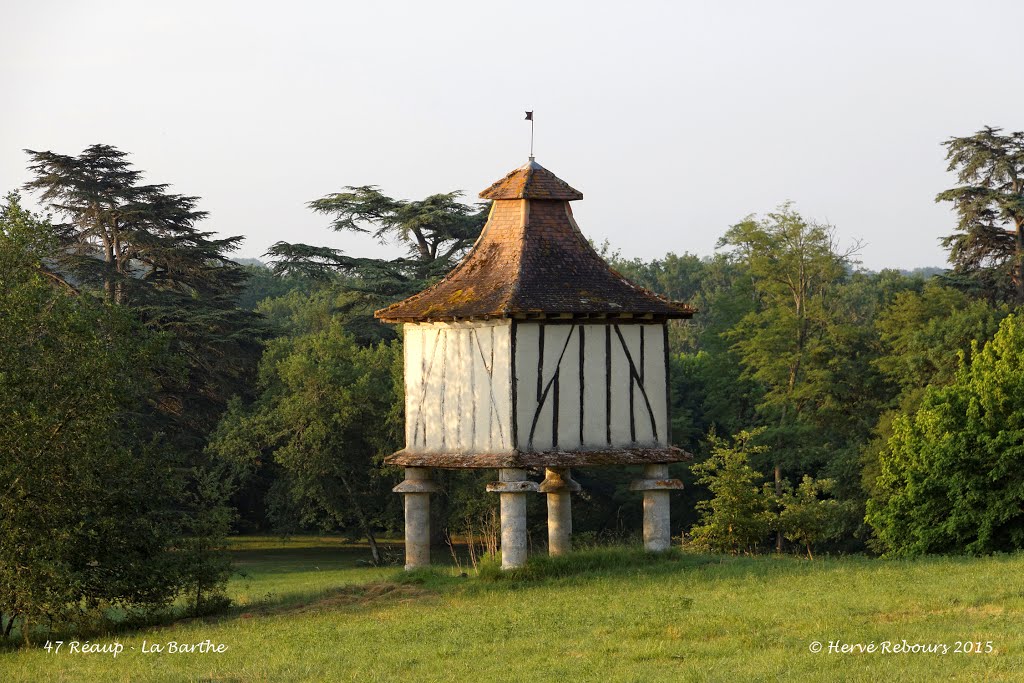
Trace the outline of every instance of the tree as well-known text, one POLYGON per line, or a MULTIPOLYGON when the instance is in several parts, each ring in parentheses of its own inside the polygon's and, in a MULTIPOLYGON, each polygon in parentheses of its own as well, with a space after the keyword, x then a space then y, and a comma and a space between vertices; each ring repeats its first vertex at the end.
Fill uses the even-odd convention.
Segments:
POLYGON ((221 294, 224 289, 235 289, 242 283, 241 269, 225 256, 243 239, 239 236, 213 240, 211 232, 202 232, 195 227, 208 214, 195 208, 199 198, 168 193, 168 184, 141 185, 142 172, 134 169, 126 159, 128 155, 111 146, 98 144, 87 147, 79 157, 28 150, 31 162, 28 169, 36 176, 24 186, 40 193, 41 199, 68 222, 56 226, 62 249, 52 255, 56 266, 50 269, 54 276, 100 287, 109 302, 123 304, 157 290, 194 294, 221 294))
POLYGON ((185 592, 196 596, 197 610, 206 604, 198 589, 214 593, 227 579, 226 567, 203 554, 226 533, 225 509, 216 489, 203 488, 177 452, 146 427, 145 412, 161 376, 175 370, 167 336, 144 329, 127 308, 102 303, 87 294, 76 294, 45 273, 45 266, 59 235, 47 222, 23 209, 16 194, 10 194, 0 210, 0 350, 0 478, 0 614, 7 615, 0 634, 10 635, 16 620, 27 643, 33 627, 63 628, 113 605, 131 610, 164 607, 185 592))
POLYGON ((941 240, 943 245, 950 249, 949 261, 954 265, 952 276, 954 280, 969 284, 996 300, 1008 300, 1020 305, 1024 304, 1024 183, 1024 132, 1003 133, 1001 128, 986 127, 971 136, 950 138, 943 143, 947 150, 948 170, 955 173, 961 185, 937 194, 936 201, 951 201, 959 218, 957 232, 941 240))
POLYGON ((1006 306, 995 307, 936 281, 929 281, 918 291, 912 290, 898 293, 890 304, 879 315, 876 324, 884 352, 874 363, 902 393, 921 392, 927 385, 947 385, 954 377, 958 367, 955 361, 958 352, 970 353, 973 340, 983 345, 995 334, 1000 322, 1009 312, 1006 306))
MULTIPOLYGON (((749 218, 729 229, 719 241, 719 247, 729 247, 731 258, 743 264, 750 279, 757 307, 745 315, 726 335, 744 367, 744 375, 760 384, 764 392, 758 408, 775 461, 774 470, 777 494, 781 494, 784 467, 799 469, 806 466, 818 441, 814 440, 806 416, 828 382, 827 364, 830 357, 827 332, 833 321, 836 286, 843 278, 858 245, 845 251, 839 251, 831 226, 807 222, 786 203, 762 220, 749 218)), ((781 551, 782 537, 779 533, 777 545, 781 551)))
POLYGON ((431 195, 420 201, 398 200, 385 195, 375 186, 346 186, 343 192, 331 194, 310 202, 309 207, 315 211, 332 217, 331 228, 336 231, 369 234, 383 244, 392 244, 406 250, 406 255, 391 260, 348 256, 337 249, 279 242, 267 250, 277 274, 302 274, 312 277, 326 278, 336 274, 350 276, 352 289, 363 294, 368 306, 376 306, 409 296, 422 290, 431 282, 447 273, 477 238, 487 218, 486 204, 467 205, 459 201, 460 192, 431 195))
POLYGON ((713 451, 706 461, 692 465, 691 469, 698 476, 697 482, 706 485, 712 494, 712 499, 697 503, 702 518, 691 530, 692 542, 695 547, 716 552, 753 552, 767 537, 772 526, 773 518, 768 502, 760 487, 764 475, 751 468, 749 456, 768 451, 766 447, 751 444, 752 440, 758 436, 761 430, 736 434, 733 444, 712 434, 709 438, 713 451))
POLYGON ((933 279, 914 289, 898 292, 877 317, 874 324, 881 348, 871 363, 891 387, 885 410, 879 413, 871 434, 861 449, 863 488, 871 498, 877 495, 876 486, 881 469, 881 459, 891 457, 889 446, 895 421, 899 415, 912 414, 920 407, 927 388, 946 386, 954 380, 959 366, 956 359, 962 355, 969 363, 974 345, 981 347, 995 335, 1001 320, 1010 312, 1006 306, 994 306, 933 279))
POLYGON ((283 296, 294 291, 302 293, 310 293, 320 282, 298 275, 276 275, 269 267, 254 259, 248 259, 243 268, 247 276, 245 285, 240 292, 236 302, 239 307, 246 310, 256 310, 261 302, 283 296))
POLYGON ((867 520, 875 530, 880 546, 887 554, 903 556, 930 553, 986 553, 1024 548, 1024 408, 1024 320, 1014 314, 1003 320, 994 338, 980 350, 975 342, 969 362, 963 354, 954 380, 948 387, 928 386, 919 409, 894 419, 893 434, 881 458, 881 469, 873 498, 868 503, 867 520))
POLYGON ((90 145, 78 156, 28 150, 33 178, 25 187, 38 192, 50 210, 65 221, 54 226, 55 245, 38 266, 41 273, 71 289, 99 294, 107 303, 129 307, 149 329, 169 333, 173 351, 184 363, 184 372, 167 376, 150 415, 178 448, 198 454, 231 395, 246 393, 260 352, 262 334, 258 316, 235 305, 247 276, 243 269, 227 257, 243 239, 239 236, 216 239, 196 226, 207 214, 197 209, 198 197, 169 193, 167 184, 142 184, 143 173, 133 167, 125 153, 105 144, 90 145))
POLYGON ((325 522, 332 529, 357 528, 368 540, 374 564, 382 563, 375 533, 387 508, 378 502, 390 497, 390 480, 380 471, 380 458, 396 450, 402 437, 401 360, 400 346, 394 342, 361 347, 346 333, 340 320, 334 319, 322 330, 292 338, 282 337, 269 344, 260 368, 260 395, 250 406, 235 401, 211 442, 211 449, 222 457, 254 467, 270 458, 286 472, 291 499, 300 504, 306 521, 325 522))
POLYGON ((780 508, 778 526, 786 538, 805 547, 809 559, 813 559, 812 546, 817 543, 837 538, 844 530, 844 522, 850 511, 850 505, 831 498, 821 498, 833 490, 835 482, 829 479, 816 480, 806 474, 795 490, 787 485, 778 501, 780 508))

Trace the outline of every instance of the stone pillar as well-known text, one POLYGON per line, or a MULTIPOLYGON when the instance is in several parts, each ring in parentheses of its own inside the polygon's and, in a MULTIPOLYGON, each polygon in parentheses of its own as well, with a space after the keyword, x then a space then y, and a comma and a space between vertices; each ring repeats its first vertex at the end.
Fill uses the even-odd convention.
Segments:
POLYGON ((643 528, 644 546, 647 551, 660 552, 670 549, 671 544, 669 491, 683 489, 682 481, 675 479, 668 479, 668 464, 653 464, 644 466, 643 479, 635 480, 630 484, 630 490, 643 491, 643 507, 644 515, 643 528))
POLYGON ((404 495, 405 529, 405 570, 410 570, 430 566, 430 494, 440 490, 438 484, 432 480, 432 472, 430 468, 407 467, 405 471, 405 480, 395 487, 393 491, 404 495))
POLYGON ((538 488, 539 492, 546 494, 547 498, 548 524, 548 554, 554 556, 568 554, 571 550, 572 517, 571 512, 571 494, 580 491, 580 485, 571 478, 569 468, 545 468, 545 479, 538 488))
POLYGON ((487 484, 487 491, 500 493, 500 512, 502 569, 513 569, 525 565, 527 556, 526 494, 538 490, 537 483, 527 480, 527 473, 524 469, 504 468, 499 470, 499 481, 487 484))

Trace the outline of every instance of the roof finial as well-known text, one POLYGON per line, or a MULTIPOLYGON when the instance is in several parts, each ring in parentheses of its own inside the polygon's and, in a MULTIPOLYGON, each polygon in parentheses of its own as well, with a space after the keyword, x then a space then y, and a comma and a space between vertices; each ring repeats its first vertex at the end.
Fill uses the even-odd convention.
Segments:
POLYGON ((531 110, 525 112, 525 120, 529 120, 531 124, 530 150, 529 161, 534 161, 534 154, 533 150, 534 142, 534 124, 533 113, 535 113, 531 110))

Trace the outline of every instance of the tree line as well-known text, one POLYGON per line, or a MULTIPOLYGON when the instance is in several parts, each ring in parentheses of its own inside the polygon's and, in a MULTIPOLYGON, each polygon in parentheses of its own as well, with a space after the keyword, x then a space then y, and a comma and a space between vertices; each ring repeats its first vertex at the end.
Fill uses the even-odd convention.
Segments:
MULTIPOLYGON (((385 539, 401 529, 401 501, 389 491, 399 475, 380 461, 403 444, 401 333, 372 319, 372 310, 416 292, 445 274, 471 246, 486 220, 487 207, 450 192, 411 202, 388 197, 376 186, 353 186, 309 203, 335 230, 368 233, 392 248, 392 258, 370 259, 323 247, 279 242, 265 255, 270 267, 231 260, 241 237, 213 238, 196 197, 173 194, 165 184, 149 184, 121 150, 96 144, 76 156, 30 151, 28 192, 36 193, 47 214, 28 212, 17 192, 8 195, 0 215, 0 398, 6 419, 0 430, 0 605, 2 633, 78 623, 114 606, 149 614, 187 596, 194 612, 217 607, 229 570, 221 549, 229 532, 325 530, 367 538, 376 564, 390 560, 385 539)), ((834 227, 803 217, 791 203, 726 228, 714 254, 626 260, 606 245, 603 253, 617 270, 644 287, 699 308, 697 317, 669 328, 673 440, 696 457, 673 472, 688 483, 673 523, 687 544, 719 552, 983 553, 1020 548, 1023 539, 1020 420, 1024 414, 1024 328, 1014 312, 1024 301, 1024 134, 986 128, 974 135, 946 140, 948 162, 959 183, 936 198, 953 206, 958 222, 944 239, 952 267, 935 275, 865 271, 857 264, 858 243, 842 244, 834 227)), ((575 476, 585 487, 574 503, 574 527, 579 538, 631 537, 640 527, 640 507, 627 489, 632 472, 582 469, 575 476)), ((434 528, 452 535, 478 529, 493 517, 494 501, 482 491, 489 472, 440 472, 445 491, 433 506, 434 528)))

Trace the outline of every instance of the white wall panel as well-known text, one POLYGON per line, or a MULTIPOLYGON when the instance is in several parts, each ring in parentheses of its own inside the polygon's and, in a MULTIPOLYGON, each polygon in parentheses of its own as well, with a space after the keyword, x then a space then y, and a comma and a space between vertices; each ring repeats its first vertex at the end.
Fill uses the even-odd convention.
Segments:
POLYGON ((663 324, 545 324, 537 322, 516 324, 516 400, 518 440, 520 450, 574 450, 667 445, 667 427, 666 378, 663 324), (583 338, 582 364, 579 343, 581 334, 583 338), (583 428, 582 445, 580 437, 581 419, 583 428), (557 426, 557 438, 552 437, 557 426))
POLYGON ((411 451, 428 452, 491 453, 511 451, 511 385, 510 324, 506 320, 493 323, 444 323, 406 324, 405 331, 406 446, 411 451))
POLYGON ((608 441, 607 437, 608 425, 606 385, 606 331, 610 331, 610 327, 602 325, 585 325, 580 327, 584 337, 584 385, 582 394, 583 400, 584 448, 596 448, 607 447, 608 441))
POLYGON ((557 450, 599 449, 668 444, 664 332, 662 324, 551 324, 498 322, 492 323, 449 323, 411 324, 405 326, 406 436, 408 450, 420 452, 499 453, 513 449, 512 418, 515 409, 517 445, 522 450, 557 450), (515 328, 515 401, 512 396, 512 333, 515 328))

